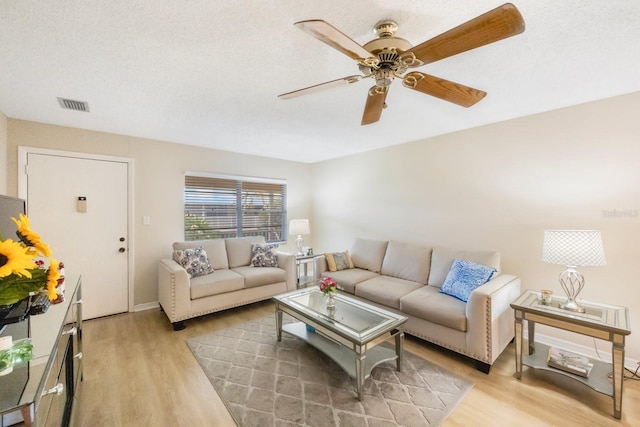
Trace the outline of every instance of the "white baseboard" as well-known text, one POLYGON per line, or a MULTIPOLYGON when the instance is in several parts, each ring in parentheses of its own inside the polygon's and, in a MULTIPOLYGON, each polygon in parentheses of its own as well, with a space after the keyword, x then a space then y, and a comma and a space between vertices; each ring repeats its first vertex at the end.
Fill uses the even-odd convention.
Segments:
POLYGON ((159 308, 159 302, 155 301, 157 302, 152 302, 138 305, 134 305, 134 312, 138 312, 153 309, 159 308))
MULTIPOLYGON (((585 356, 589 358, 611 363, 612 358, 612 354, 610 350, 610 344, 595 339, 593 347, 576 344, 572 342, 567 341, 542 334, 536 333, 535 336, 535 341, 551 346, 561 348, 585 356), (597 351, 596 350, 596 344, 598 344, 597 351)), ((630 358, 625 358, 625 367, 633 372, 638 368, 638 361, 630 358)), ((529 338, 526 329, 524 332, 524 337, 529 338)))

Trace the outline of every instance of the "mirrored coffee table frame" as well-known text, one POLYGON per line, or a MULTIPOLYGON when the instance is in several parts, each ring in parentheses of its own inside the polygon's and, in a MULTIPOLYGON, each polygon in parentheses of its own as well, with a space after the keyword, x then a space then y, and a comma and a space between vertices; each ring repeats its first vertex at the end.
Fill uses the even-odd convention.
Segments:
POLYGON ((404 334, 403 325, 407 321, 406 317, 363 302, 339 292, 335 298, 335 310, 328 310, 326 306, 327 300, 317 287, 301 289, 274 297, 276 321, 277 340, 281 341, 283 331, 300 338, 324 353, 337 363, 349 376, 356 379, 358 400, 362 400, 365 379, 369 378, 374 367, 386 361, 396 360, 396 367, 399 372, 402 366, 403 344, 404 334), (287 313, 299 322, 283 324, 283 313, 287 313), (395 349, 379 345, 393 337, 395 340, 395 349))

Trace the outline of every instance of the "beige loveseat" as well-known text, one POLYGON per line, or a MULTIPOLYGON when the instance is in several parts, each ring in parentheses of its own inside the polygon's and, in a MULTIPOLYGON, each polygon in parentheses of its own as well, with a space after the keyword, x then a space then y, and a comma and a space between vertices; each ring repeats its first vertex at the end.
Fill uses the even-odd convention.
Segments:
POLYGON ((265 245, 264 236, 242 238, 218 239, 201 241, 177 242, 173 244, 173 251, 202 247, 214 272, 191 278, 185 269, 173 259, 166 258, 160 261, 158 269, 158 283, 159 303, 176 330, 184 329, 184 320, 203 315, 271 298, 275 295, 296 289, 295 255, 277 252, 277 267, 256 267, 251 264, 254 245, 265 245))
POLYGON ((394 241, 382 241, 357 238, 349 252, 354 267, 330 272, 324 255, 315 258, 315 274, 317 278, 328 276, 335 280, 343 291, 392 311, 400 312, 408 317, 405 332, 467 356, 475 360, 477 369, 488 374, 492 364, 514 337, 514 316, 509 304, 520 295, 520 278, 500 273, 500 256, 497 252, 485 251, 465 251, 394 241), (491 279, 471 292, 466 302, 439 291, 451 268, 454 259, 468 260, 496 270, 491 279))

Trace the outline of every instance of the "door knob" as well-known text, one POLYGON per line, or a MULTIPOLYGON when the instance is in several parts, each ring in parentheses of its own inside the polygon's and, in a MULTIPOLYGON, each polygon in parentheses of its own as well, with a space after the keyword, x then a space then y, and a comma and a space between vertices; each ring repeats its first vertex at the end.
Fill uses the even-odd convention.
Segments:
POLYGON ((121 247, 120 249, 119 247, 119 252, 122 253, 123 253, 127 250, 123 247, 121 247))

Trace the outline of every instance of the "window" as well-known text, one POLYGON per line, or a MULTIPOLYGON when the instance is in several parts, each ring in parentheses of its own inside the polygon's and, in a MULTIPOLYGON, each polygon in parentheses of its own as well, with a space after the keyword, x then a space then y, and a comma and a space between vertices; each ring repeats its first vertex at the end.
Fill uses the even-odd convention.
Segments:
POLYGON ((282 181, 209 176, 186 174, 185 179, 184 202, 185 228, 185 241, 262 235, 267 242, 281 242, 285 240, 286 208, 286 183, 282 181))

